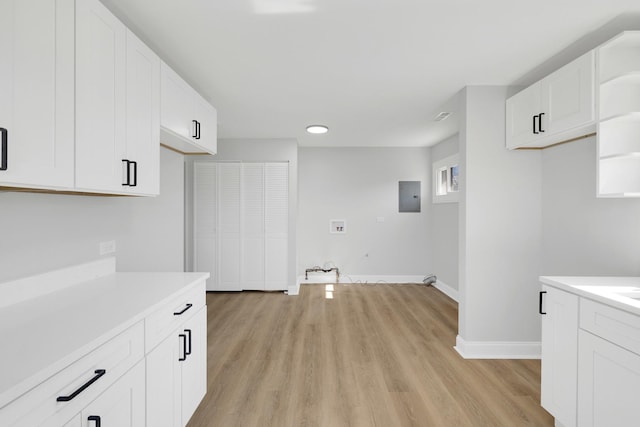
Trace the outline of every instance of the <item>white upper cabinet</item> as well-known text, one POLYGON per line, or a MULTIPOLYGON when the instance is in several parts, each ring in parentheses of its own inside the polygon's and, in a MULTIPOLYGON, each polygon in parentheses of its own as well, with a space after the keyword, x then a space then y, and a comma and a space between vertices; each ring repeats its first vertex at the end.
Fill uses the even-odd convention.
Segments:
POLYGON ((159 194, 160 100, 160 60, 158 56, 132 33, 129 29, 127 33, 126 110, 126 154, 124 158, 129 161, 130 167, 135 166, 129 178, 130 185, 122 187, 136 194, 155 195, 159 194))
POLYGON ((216 154, 217 150, 217 111, 172 69, 163 62, 161 68, 161 123, 162 129, 161 142, 166 145, 184 153, 205 153, 216 154))
POLYGON ((79 0, 76 5, 76 183, 78 189, 90 191, 120 192, 122 188, 122 161, 124 157, 126 126, 126 27, 97 0, 79 0))
POLYGON ((0 186, 45 188, 66 190, 74 187, 74 0, 3 0, 0 4, 0 50, 2 57, 0 64, 0 119, 1 136, 0 155, 0 186))
POLYGON ((594 80, 595 70, 595 52, 591 51, 556 71, 545 78, 515 95, 506 101, 506 145, 508 149, 542 147, 547 146, 590 133, 594 130, 595 116, 594 80))
POLYGON ((159 189, 159 129, 159 60, 156 55, 141 42, 112 14, 97 0, 83 0, 76 3, 76 187, 80 190, 114 193, 155 195, 159 189))
POLYGON ((599 111, 598 136, 598 181, 597 196, 602 197, 640 197, 640 31, 630 31, 622 34, 603 45, 599 49, 599 111))

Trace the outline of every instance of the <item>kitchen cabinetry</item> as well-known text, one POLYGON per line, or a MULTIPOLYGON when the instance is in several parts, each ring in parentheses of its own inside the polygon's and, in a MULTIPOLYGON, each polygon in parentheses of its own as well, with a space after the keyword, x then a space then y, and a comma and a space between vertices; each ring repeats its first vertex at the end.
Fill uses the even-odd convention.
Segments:
POLYGON ((556 425, 567 427, 571 426, 590 427, 622 427, 637 425, 637 393, 640 388, 640 294, 640 278, 608 277, 542 277, 544 305, 541 301, 542 323, 542 404, 556 419, 556 425))
POLYGON ((640 197, 640 31, 623 33, 599 48, 599 72, 598 79, 600 116, 598 126, 598 197, 640 197))
POLYGON ((207 376, 206 367, 207 348, 206 327, 206 307, 200 306, 199 310, 178 324, 178 328, 170 331, 167 337, 154 349, 147 355, 147 389, 154 392, 147 394, 147 423, 154 426, 179 427, 185 426, 195 411, 206 392, 206 380, 207 376))
POLYGON ((76 4, 76 188, 85 191, 101 191, 110 193, 157 194, 159 187, 159 130, 159 58, 141 42, 109 11, 97 0, 81 0, 76 4))
POLYGON ((194 162, 194 269, 213 272, 206 289, 221 291, 260 290, 286 290, 288 269, 289 183, 288 162, 252 163, 227 162, 194 162))
POLYGON ((577 395, 575 389, 577 381, 578 335, 578 312, 579 298, 575 295, 545 285, 540 295, 540 312, 542 316, 542 364, 541 387, 541 404, 546 409, 565 427, 576 426, 577 395))
POLYGON ((0 4, 0 50, 2 57, 0 64, 0 122, 0 186, 48 188, 62 190, 73 189, 74 182, 74 0, 3 0, 0 4))
POLYGON ((161 142, 183 153, 202 153, 217 154, 217 111, 172 69, 163 62, 161 68, 161 121, 162 131, 161 142))
POLYGON ((637 425, 637 394, 640 389, 640 317, 587 299, 582 299, 580 312, 579 359, 578 367, 579 371, 578 392, 579 397, 578 414, 579 426, 586 427, 604 426, 611 427, 637 425))
POLYGON ((1 352, 0 357, 0 425, 9 427, 56 426, 92 427, 100 422, 104 426, 132 427, 165 425, 182 426, 186 424, 206 392, 206 316, 205 283, 208 273, 108 273, 108 269, 116 263, 101 260, 60 273, 56 272, 0 286, 0 301, 9 303, 0 307, 0 341, 12 343, 20 352, 1 352), (169 390, 176 393, 176 423, 163 417, 172 406, 154 405, 164 384, 174 385, 176 377, 179 388, 169 390), (164 365, 157 362, 165 342, 171 342, 168 363, 178 369, 164 369, 164 365), (16 288, 37 297, 32 299, 12 299, 16 288), (38 291, 51 287, 58 289, 50 294, 38 295, 38 291))
POLYGON ((508 149, 541 147, 586 134, 593 130, 595 117, 594 91, 595 53, 591 51, 513 96, 506 101, 506 145, 508 149))

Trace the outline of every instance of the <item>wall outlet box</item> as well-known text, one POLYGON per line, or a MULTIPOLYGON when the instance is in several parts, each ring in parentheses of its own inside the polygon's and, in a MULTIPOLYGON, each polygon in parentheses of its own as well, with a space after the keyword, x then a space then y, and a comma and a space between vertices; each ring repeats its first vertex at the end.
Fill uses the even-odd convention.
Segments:
POLYGON ((345 234, 347 230, 346 220, 330 220, 329 227, 329 232, 332 234, 345 234))
POLYGON ((100 255, 104 255, 114 253, 116 252, 116 244, 115 240, 110 240, 112 241, 101 242, 99 245, 99 253, 100 255))

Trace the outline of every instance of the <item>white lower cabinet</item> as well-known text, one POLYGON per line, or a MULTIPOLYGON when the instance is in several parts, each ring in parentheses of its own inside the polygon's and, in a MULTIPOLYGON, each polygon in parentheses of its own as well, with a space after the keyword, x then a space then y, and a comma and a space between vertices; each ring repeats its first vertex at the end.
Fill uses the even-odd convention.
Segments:
MULTIPOLYGON (((187 288, 165 297, 165 303, 136 323, 41 382, 0 409, 0 426, 5 427, 173 427, 186 425, 206 393, 207 357, 207 318, 205 294, 205 277, 187 288)), ((86 328, 93 328, 92 320, 84 320, 86 328)), ((103 318, 96 322, 101 329, 103 318)))
POLYGON ((202 307, 197 313, 169 335, 166 339, 147 356, 147 389, 151 391, 147 395, 147 425, 157 427, 181 427, 187 424, 206 392, 206 307, 202 307))
POLYGON ((640 355, 636 354, 588 332, 580 330, 579 365, 579 394, 578 417, 580 427, 626 427, 639 425, 638 414, 640 383, 640 355))
POLYGON ((577 398, 576 394, 578 345, 578 317, 579 297, 575 295, 547 286, 543 286, 540 305, 542 317, 542 351, 541 404, 547 410, 565 427, 576 427, 576 416, 577 398))

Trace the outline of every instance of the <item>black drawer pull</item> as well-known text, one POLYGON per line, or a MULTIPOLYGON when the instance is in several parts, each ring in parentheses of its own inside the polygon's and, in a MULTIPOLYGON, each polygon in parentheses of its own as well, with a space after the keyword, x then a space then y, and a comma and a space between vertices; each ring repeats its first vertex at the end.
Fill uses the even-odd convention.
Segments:
POLYGON ((135 161, 130 161, 130 165, 131 163, 133 166, 133 181, 132 185, 130 182, 129 186, 133 187, 137 186, 137 162, 135 161))
POLYGON ((123 164, 124 163, 123 167, 124 166, 126 173, 126 178, 123 177, 125 181, 126 182, 122 183, 122 186, 130 186, 131 179, 130 172, 130 161, 126 159, 122 159, 123 164))
POLYGON ((190 329, 186 329, 184 330, 188 337, 188 343, 186 344, 185 353, 185 358, 187 355, 191 355, 192 349, 192 339, 191 341, 192 335, 192 330, 190 329))
POLYGON ((186 349, 186 341, 187 343, 186 335, 184 334, 179 334, 179 339, 181 338, 183 339, 182 346, 182 351, 183 356, 179 356, 179 361, 185 361, 186 359, 187 354, 186 349))
POLYGON ((95 427, 101 427, 101 417, 99 416, 91 415, 93 416, 89 416, 88 419, 89 422, 94 421, 95 423, 95 427))
POLYGON ((59 402, 65 402, 70 401, 81 393, 95 382, 106 373, 106 369, 99 369, 94 371, 95 376, 88 381, 70 395, 66 396, 60 396, 55 399, 59 402))
POLYGON ((546 291, 540 291, 539 296, 539 314, 544 315, 548 314, 547 313, 542 311, 543 309, 543 294, 545 294, 548 292, 546 291))
POLYGON ((4 128, 0 128, 1 140, 1 145, 0 152, 1 150, 0 166, 0 170, 7 170, 8 164, 7 147, 8 149, 8 131, 4 128))
POLYGON ((535 115, 532 117, 533 121, 532 119, 533 125, 533 132, 534 134, 538 134, 538 132, 536 130, 536 118, 539 116, 535 115))
POLYGON ((187 303, 185 308, 182 310, 178 312, 175 312, 172 314, 177 315, 181 315, 187 311, 187 310, 191 308, 193 304, 189 303, 187 303))
POLYGON ((192 138, 198 139, 198 124, 197 120, 192 120, 193 127, 192 128, 193 132, 192 133, 192 138))
POLYGON ((539 116, 539 124, 538 129, 539 127, 539 132, 544 132, 546 131, 542 129, 542 116, 546 113, 540 113, 539 116))

